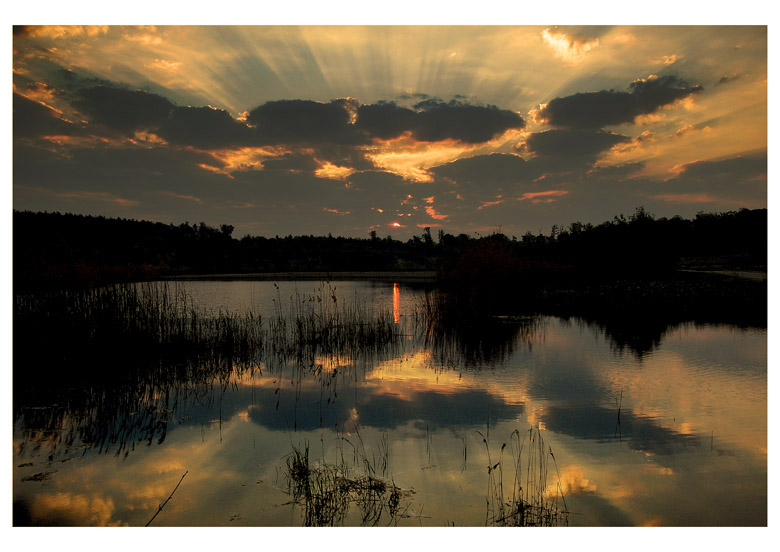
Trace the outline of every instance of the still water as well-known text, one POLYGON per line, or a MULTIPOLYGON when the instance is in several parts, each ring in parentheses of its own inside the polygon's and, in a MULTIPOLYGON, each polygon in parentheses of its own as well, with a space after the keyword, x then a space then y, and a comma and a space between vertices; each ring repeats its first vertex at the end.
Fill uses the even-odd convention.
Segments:
MULTIPOLYGON (((569 525, 602 526, 634 525, 767 525, 767 330, 720 325, 675 324, 634 339, 617 336, 600 323, 546 316, 531 320, 503 319, 482 341, 436 343, 419 335, 413 315, 426 291, 388 282, 233 282, 187 282, 183 287, 196 305, 216 312, 250 310, 267 317, 284 310, 291 300, 319 296, 390 311, 405 335, 398 346, 375 356, 322 355, 309 373, 287 358, 273 366, 263 364, 188 385, 142 382, 144 392, 131 394, 138 404, 120 404, 116 412, 69 412, 66 405, 38 405, 14 419, 14 510, 19 522, 48 525, 145 525, 175 488, 175 495, 154 520, 154 526, 300 526, 306 522, 305 508, 295 500, 287 478, 293 449, 307 449, 312 468, 354 461, 353 476, 369 465, 372 473, 402 490, 398 516, 380 518, 379 525, 478 526, 489 524, 497 471, 487 468, 501 461, 504 480, 509 481, 513 458, 510 452, 533 427, 553 453, 544 482, 547 493, 563 492, 569 525), (55 428, 34 427, 50 411, 63 412, 55 428), (79 426, 80 437, 63 446, 61 436, 79 426), (118 434, 126 430, 131 438, 120 442, 99 435, 118 434)), ((365 523, 359 506, 352 505, 334 521, 349 525, 365 523)))

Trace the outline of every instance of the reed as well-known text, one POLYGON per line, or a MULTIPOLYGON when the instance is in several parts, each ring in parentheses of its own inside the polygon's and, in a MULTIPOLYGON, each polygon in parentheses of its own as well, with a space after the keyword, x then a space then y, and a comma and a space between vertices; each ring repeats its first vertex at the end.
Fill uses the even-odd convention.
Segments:
POLYGON ((379 457, 367 455, 360 435, 357 431, 354 435, 355 442, 342 435, 338 435, 336 463, 320 462, 316 464, 310 462, 308 441, 301 446, 292 445, 292 451, 286 458, 286 470, 287 492, 293 499, 291 503, 300 507, 304 526, 335 526, 347 523, 351 512, 358 516, 362 526, 375 526, 384 521, 388 525, 396 525, 399 519, 405 517, 409 507, 407 500, 414 491, 402 489, 396 485, 392 477, 387 478, 388 452, 386 435, 379 445, 379 457), (353 452, 352 456, 344 454, 345 445, 349 445, 353 452))
POLYGON ((532 427, 523 437, 517 429, 510 436, 510 446, 513 469, 507 490, 505 489, 504 472, 504 455, 507 443, 502 444, 497 458, 491 458, 488 426, 487 434, 478 433, 482 439, 486 449, 488 462, 488 483, 486 495, 486 525, 497 526, 543 526, 548 527, 568 525, 568 512, 559 473, 552 491, 548 485, 548 463, 551 458, 557 472, 557 464, 551 448, 545 446, 540 430, 532 427))
POLYGON ((400 344, 400 332, 393 322, 392 313, 375 312, 357 302, 341 305, 334 291, 324 286, 318 294, 293 297, 267 318, 254 313, 214 312, 196 308, 182 287, 161 283, 121 284, 92 289, 44 291, 33 294, 17 294, 14 299, 14 418, 21 421, 27 437, 54 447, 61 445, 67 450, 83 446, 128 453, 139 442, 163 442, 174 411, 192 401, 202 400, 203 390, 229 385, 230 380, 247 372, 296 367, 299 380, 315 370, 315 359, 344 356, 366 360, 391 353, 400 344))

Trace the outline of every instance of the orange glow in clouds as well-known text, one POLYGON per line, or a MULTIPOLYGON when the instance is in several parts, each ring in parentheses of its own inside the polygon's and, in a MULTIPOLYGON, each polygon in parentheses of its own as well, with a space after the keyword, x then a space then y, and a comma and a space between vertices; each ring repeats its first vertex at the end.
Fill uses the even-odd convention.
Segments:
POLYGON ((320 165, 320 168, 316 170, 314 174, 319 178, 336 179, 344 180, 345 179, 352 174, 356 172, 354 168, 339 166, 326 161, 320 165))
POLYGON ((263 161, 267 159, 276 157, 290 153, 290 151, 281 147, 247 147, 234 150, 219 150, 206 152, 224 165, 220 172, 228 175, 234 171, 251 170, 259 170, 263 168, 263 161))
POLYGON ((448 215, 442 214, 438 212, 430 205, 429 205, 425 207, 425 209, 426 213, 434 219, 439 220, 446 220, 448 217, 448 215))
POLYGON ((421 142, 414 139, 408 133, 400 137, 389 140, 375 140, 375 144, 367 148, 366 157, 371 160, 376 167, 398 175, 410 181, 424 183, 433 181, 433 177, 426 169, 455 160, 474 148, 453 140, 437 142, 421 142))

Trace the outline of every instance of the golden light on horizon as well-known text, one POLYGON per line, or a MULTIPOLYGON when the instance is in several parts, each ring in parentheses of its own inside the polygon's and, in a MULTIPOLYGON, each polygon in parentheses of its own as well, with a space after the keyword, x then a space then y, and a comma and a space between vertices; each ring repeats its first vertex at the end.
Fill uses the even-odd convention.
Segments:
MULTIPOLYGON (((197 213, 182 206, 176 216, 223 221, 222 201, 209 195, 227 193, 233 203, 273 209, 265 197, 273 174, 256 174, 268 159, 279 159, 273 170, 292 186, 272 193, 285 195, 310 178, 339 181, 356 192, 337 202, 317 196, 318 223, 335 231, 355 233, 370 221, 351 222, 321 210, 324 204, 359 217, 366 204, 391 206, 383 191, 397 198, 410 191, 419 200, 408 226, 443 220, 451 208, 444 202, 425 213, 426 205, 453 189, 462 199, 454 232, 484 226, 494 213, 506 229, 518 225, 541 227, 566 218, 601 222, 600 202, 573 202, 573 195, 537 195, 518 186, 547 176, 560 189, 609 169, 632 170, 615 200, 626 211, 648 200, 658 216, 691 215, 695 197, 711 196, 714 210, 759 205, 756 195, 742 200, 739 182, 733 194, 718 194, 688 187, 644 192, 641 181, 663 182, 678 167, 767 150, 767 103, 766 28, 761 26, 673 27, 618 26, 607 29, 569 26, 456 27, 362 26, 40 26, 16 28, 13 39, 14 121, 24 109, 35 119, 14 140, 32 147, 45 134, 52 154, 91 150, 88 161, 106 165, 103 155, 131 163, 127 171, 137 170, 142 155, 120 155, 116 151, 129 145, 149 149, 149 171, 154 177, 195 170, 182 194, 211 199, 197 213), (588 128, 621 136, 619 143, 603 150, 588 146, 582 163, 569 174, 566 159, 582 145, 552 144, 549 167, 521 148, 538 132, 582 130, 546 113, 561 98, 579 106, 584 95, 608 91, 629 95, 635 83, 647 85, 653 100, 615 122, 615 106, 603 105, 588 117, 588 128), (138 111, 139 122, 152 103, 224 110, 230 117, 199 119, 195 109, 174 123, 211 135, 203 147, 191 147, 162 123, 132 123, 119 107, 138 111), (555 201, 556 221, 551 210, 537 208, 531 217, 497 206, 497 194, 526 200, 520 210, 555 201), (101 100, 79 95, 97 84, 127 94, 101 100), (668 76, 701 90, 675 99, 674 88, 662 88, 668 76), (349 114, 346 128, 324 114, 334 101, 349 114), (393 104, 403 111, 378 110, 361 127, 362 106, 393 104), (452 118, 415 119, 442 106, 454 109, 452 118), (253 115, 261 107, 271 115, 268 133, 253 115), (500 189, 477 195, 468 188, 481 182, 500 189), (487 108, 503 113, 494 129, 487 108), (214 187, 218 174, 232 178, 223 188, 214 187), (61 72, 67 71, 71 91, 67 92, 61 72), (317 108, 310 119, 305 106, 317 108)), ((49 194, 26 195, 18 199, 21 208, 55 210, 66 208, 49 194)), ((122 179, 104 184, 117 198, 142 193, 122 179)), ((37 186, 33 169, 15 172, 15 185, 37 186)), ((136 197, 139 203, 132 216, 164 212, 136 197)), ((229 221, 245 232, 254 222, 247 213, 229 221)), ((307 194, 277 203, 297 206, 310 200, 307 194)), ((271 211, 251 215, 255 218, 275 219, 271 211)), ((62 179, 68 171, 53 169, 62 179)))

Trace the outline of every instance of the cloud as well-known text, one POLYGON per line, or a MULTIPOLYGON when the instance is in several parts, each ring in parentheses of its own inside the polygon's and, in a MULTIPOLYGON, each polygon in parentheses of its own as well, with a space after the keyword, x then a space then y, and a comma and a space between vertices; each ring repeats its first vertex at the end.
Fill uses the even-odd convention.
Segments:
POLYGON ((161 71, 172 72, 178 71, 182 65, 182 62, 178 61, 156 58, 150 63, 145 65, 145 67, 150 68, 161 70, 161 71))
POLYGON ((170 110, 168 115, 159 128, 157 134, 171 144, 188 145, 206 149, 216 149, 230 147, 251 146, 257 142, 256 133, 245 124, 233 119, 227 111, 210 107, 175 107, 170 110))
POLYGON ((578 34, 567 34, 556 29, 545 29, 542 33, 542 37, 545 44, 551 48, 556 56, 568 64, 576 64, 584 60, 587 53, 599 46, 599 38, 591 38, 578 34))
POLYGON ((651 198, 668 203, 682 204, 687 203, 712 203, 721 205, 725 209, 733 209, 739 207, 758 208, 767 206, 767 152, 760 152, 723 159, 693 162, 675 167, 674 176, 653 186, 654 192, 649 194, 651 198))
POLYGON ((328 162, 324 162, 314 172, 315 176, 322 178, 345 180, 347 178, 352 174, 356 172, 354 168, 350 167, 341 166, 328 162))
MULTIPOLYGON (((547 409, 542 418, 547 429, 581 439, 594 440, 601 442, 607 442, 617 439, 617 433, 615 410, 596 406, 580 407, 558 406, 547 409)), ((701 446, 701 436, 684 434, 659 425, 655 419, 638 415, 624 410, 621 414, 621 438, 633 450, 651 452, 655 454, 672 454, 686 448, 701 446)))
POLYGON ((14 506, 22 513, 20 521, 22 525, 73 526, 120 526, 120 521, 112 519, 116 509, 113 500, 97 494, 79 494, 64 492, 49 492, 35 495, 29 503, 22 499, 14 506))
POLYGON ((580 130, 548 130, 532 134, 526 140, 527 149, 531 152, 541 156, 572 158, 586 158, 591 161, 600 153, 619 143, 629 141, 629 138, 623 135, 602 131, 580 130))
POLYGON ((101 124, 113 130, 126 134, 131 135, 137 130, 145 130, 159 126, 166 120, 175 106, 167 99, 159 95, 142 91, 101 85, 80 90, 78 97, 72 104, 87 115, 93 123, 101 124))
POLYGON ((525 200, 529 200, 534 203, 546 202, 550 203, 556 200, 556 198, 568 194, 569 192, 565 190, 546 190, 548 191, 534 192, 528 192, 523 194, 519 197, 517 199, 521 201, 525 200))
POLYGON ((525 122, 519 114, 509 110, 503 110, 491 105, 485 106, 472 105, 453 100, 447 103, 437 100, 425 100, 414 105, 418 112, 412 129, 412 134, 417 140, 426 141, 438 141, 450 139, 466 143, 479 143, 486 142, 507 130, 524 128, 525 122))
POLYGON ((14 37, 41 37, 53 39, 72 37, 94 37, 108 32, 109 28, 107 25, 99 26, 64 25, 65 26, 53 25, 39 26, 17 25, 13 27, 13 33, 14 37))
POLYGON ((679 138, 687 135, 694 134, 701 132, 707 132, 712 130, 710 126, 706 125, 702 126, 698 125, 687 125, 674 132, 671 136, 677 138, 679 138))
POLYGON ((292 153, 268 159, 263 162, 263 168, 268 171, 284 171, 292 173, 300 172, 311 173, 315 172, 319 167, 319 165, 312 155, 307 153, 292 153))
POLYGON ((362 105, 358 108, 357 115, 356 128, 365 132, 371 137, 386 140, 398 137, 406 131, 411 129, 414 125, 416 114, 413 110, 399 106, 392 102, 381 102, 374 104, 362 105))
POLYGON ((716 86, 726 84, 735 81, 739 79, 744 75, 741 74, 732 74, 728 75, 724 75, 717 81, 716 86))
POLYGON ((28 138, 50 135, 84 135, 83 126, 70 123, 60 118, 57 111, 43 104, 25 97, 17 93, 13 93, 13 134, 15 138, 30 137, 28 138))
POLYGON ((458 160, 432 168, 431 172, 440 177, 448 178, 462 186, 470 184, 487 185, 488 183, 500 186, 517 183, 521 178, 528 176, 528 162, 518 155, 495 153, 486 155, 480 155, 458 160))
POLYGON ((671 65, 677 62, 680 57, 676 53, 671 55, 664 55, 657 59, 652 60, 651 63, 661 65, 671 65))
POLYGON ((554 98, 540 110, 538 116, 553 126, 574 129, 591 129, 631 122, 638 116, 652 113, 662 107, 701 91, 702 87, 698 85, 690 86, 676 76, 659 76, 652 75, 645 79, 638 79, 630 84, 628 93, 613 90, 594 92, 578 93, 570 96, 554 98))
POLYGON ((436 99, 426 99, 414 105, 412 109, 400 106, 392 102, 381 102, 359 105, 353 98, 323 103, 305 100, 286 100, 269 102, 251 111, 246 119, 248 123, 256 126, 266 143, 310 143, 321 142, 341 144, 366 144, 373 140, 391 140, 407 134, 416 141, 431 142, 450 140, 471 144, 486 142, 510 129, 524 128, 525 122, 519 114, 490 105, 486 106, 475 105, 456 100, 446 102, 436 99))
POLYGON ((353 408, 357 410, 361 426, 383 429, 391 429, 411 423, 423 428, 427 425, 431 428, 462 428, 475 427, 485 423, 486 413, 490 414, 490 422, 514 419, 524 411, 523 405, 509 404, 481 389, 458 390, 451 393, 441 393, 437 391, 410 389, 407 398, 385 392, 380 388, 369 388, 357 398, 355 406, 338 401, 322 408, 321 393, 319 389, 303 389, 297 392, 298 401, 280 400, 278 407, 273 388, 255 388, 255 404, 248 410, 249 418, 255 423, 273 429, 286 430, 294 425, 299 430, 309 431, 324 427, 334 427, 353 417, 353 408))
POLYGON ((123 198, 110 193, 104 192, 87 191, 79 190, 75 190, 73 191, 66 191, 53 193, 57 197, 82 201, 95 201, 112 203, 123 206, 137 206, 140 201, 123 198))
POLYGON ((246 119, 247 123, 256 127, 262 141, 267 144, 305 144, 321 142, 343 144, 357 144, 361 141, 352 124, 350 111, 357 108, 354 100, 342 99, 324 103, 307 100, 281 100, 268 102, 250 111, 246 119))

